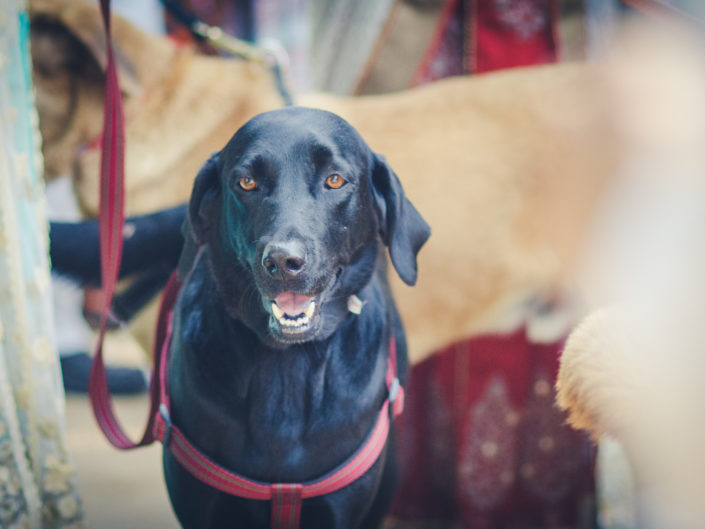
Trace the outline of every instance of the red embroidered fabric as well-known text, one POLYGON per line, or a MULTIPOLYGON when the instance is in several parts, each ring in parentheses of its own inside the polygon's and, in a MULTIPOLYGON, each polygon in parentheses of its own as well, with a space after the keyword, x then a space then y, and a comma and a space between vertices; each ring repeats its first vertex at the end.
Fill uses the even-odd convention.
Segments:
POLYGON ((447 348, 413 368, 407 390, 405 415, 398 421, 399 458, 403 461, 400 490, 392 510, 396 519, 426 520, 475 529, 531 529, 543 527, 580 527, 590 519, 594 497, 594 450, 586 437, 565 425, 565 416, 554 405, 554 385, 562 342, 548 344, 532 343, 523 329, 508 335, 483 335, 447 348))
POLYGON ((559 0, 446 0, 437 28, 424 56, 410 84, 415 86, 450 76, 491 71, 499 69, 553 62, 557 60, 559 53, 558 27, 559 9, 559 0))
POLYGON ((469 57, 470 71, 478 73, 505 68, 553 62, 557 59, 558 40, 557 27, 559 4, 558 0, 488 0, 472 2, 472 10, 470 17, 472 39, 469 57))

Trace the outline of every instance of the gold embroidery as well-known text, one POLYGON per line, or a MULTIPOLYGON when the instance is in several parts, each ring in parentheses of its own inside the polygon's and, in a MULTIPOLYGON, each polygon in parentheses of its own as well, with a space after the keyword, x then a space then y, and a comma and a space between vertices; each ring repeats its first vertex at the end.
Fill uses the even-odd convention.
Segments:
POLYGON ((20 493, 20 485, 18 480, 16 476, 11 473, 10 468, 4 465, 0 467, 0 485, 4 490, 4 494, 14 495, 20 493))
POLYGON ((55 455, 50 454, 45 459, 45 467, 47 470, 44 481, 46 491, 54 493, 58 493, 67 492, 70 488, 69 480, 74 476, 74 469, 72 465, 62 461, 55 455))
POLYGON ((15 398, 17 407, 21 410, 27 410, 29 405, 30 399, 30 395, 28 389, 24 387, 16 389, 15 394, 15 398))
POLYGON ((12 457, 12 448, 10 442, 7 440, 3 440, 5 441, 0 442, 0 463, 4 463, 9 461, 12 457))
POLYGON ((68 495, 63 497, 57 502, 57 506, 60 516, 65 519, 69 519, 74 518, 78 511, 78 504, 73 496, 68 495))
POLYGON ((32 347, 34 359, 41 365, 51 365, 54 360, 55 356, 53 347, 47 338, 42 336, 35 339, 32 347))
POLYGON ((32 298, 37 299, 44 295, 49 284, 49 275, 43 267, 36 267, 32 279, 27 280, 27 289, 28 293, 32 298))
POLYGON ((41 435, 47 439, 56 440, 59 438, 59 429, 58 425, 55 420, 47 418, 42 418, 38 423, 38 428, 41 435))

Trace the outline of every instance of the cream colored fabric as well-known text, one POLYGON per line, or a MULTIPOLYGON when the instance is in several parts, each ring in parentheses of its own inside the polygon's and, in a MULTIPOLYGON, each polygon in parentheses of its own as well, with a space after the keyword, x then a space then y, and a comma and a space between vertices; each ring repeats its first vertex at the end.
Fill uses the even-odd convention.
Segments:
POLYGON ((44 212, 37 118, 32 102, 28 46, 29 32, 25 1, 5 0, 0 5, 0 160, 0 527, 16 529, 32 528, 65 529, 83 527, 80 502, 76 492, 74 469, 69 462, 64 443, 64 399, 57 359, 53 345, 48 253, 48 231, 44 212))

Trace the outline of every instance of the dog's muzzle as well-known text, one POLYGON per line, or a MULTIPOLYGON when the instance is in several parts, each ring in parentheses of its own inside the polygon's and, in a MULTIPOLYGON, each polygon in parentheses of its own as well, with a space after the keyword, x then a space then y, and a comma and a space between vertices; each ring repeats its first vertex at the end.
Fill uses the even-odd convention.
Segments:
POLYGON ((261 264, 268 276, 278 279, 285 280, 289 280, 294 278, 306 269, 305 249, 301 243, 291 239, 290 241, 275 243, 270 242, 265 246, 261 260, 261 264))

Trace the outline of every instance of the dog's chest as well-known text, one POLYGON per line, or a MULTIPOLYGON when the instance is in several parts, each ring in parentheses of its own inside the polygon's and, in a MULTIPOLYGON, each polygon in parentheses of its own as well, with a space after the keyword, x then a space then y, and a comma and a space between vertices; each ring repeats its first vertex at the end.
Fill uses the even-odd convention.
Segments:
MULTIPOLYGON (((173 355, 170 368, 174 420, 199 446, 205 453, 221 464, 251 478, 264 481, 304 481, 316 478, 331 470, 358 448, 371 428, 383 400, 384 363, 374 361, 353 367, 320 345, 284 351, 265 350, 253 337, 243 337, 244 329, 230 329, 238 338, 202 328, 199 332, 200 339, 182 342, 182 350, 173 355)), ((204 314, 202 325, 218 323, 217 317, 204 314)), ((375 350, 372 359, 379 356, 375 350)))

